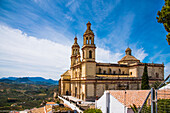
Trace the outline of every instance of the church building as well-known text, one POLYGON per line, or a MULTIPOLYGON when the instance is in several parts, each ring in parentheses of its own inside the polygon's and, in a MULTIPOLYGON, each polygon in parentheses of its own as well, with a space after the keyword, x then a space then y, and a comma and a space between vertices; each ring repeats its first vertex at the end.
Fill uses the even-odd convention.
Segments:
POLYGON ((95 57, 96 59, 95 54, 96 46, 94 40, 95 36, 92 30, 91 29, 91 24, 89 21, 87 24, 87 28, 84 34, 83 35, 83 45, 80 51, 80 49, 79 43, 78 45, 77 41, 77 37, 74 38, 74 43, 71 48, 72 49, 71 60, 71 64, 70 69, 61 75, 60 84, 60 94, 63 95, 70 95, 79 99, 86 101, 93 101, 97 98, 101 97, 103 94, 105 90, 137 90, 141 89, 141 82, 145 64, 147 65, 150 86, 156 82, 157 81, 163 81, 164 79, 164 64, 146 63, 142 63, 139 59, 135 58, 132 54, 132 50, 128 47, 125 51, 125 56, 117 63, 102 63, 96 62, 95 57), (80 52, 81 51, 82 51, 82 60, 80 52))

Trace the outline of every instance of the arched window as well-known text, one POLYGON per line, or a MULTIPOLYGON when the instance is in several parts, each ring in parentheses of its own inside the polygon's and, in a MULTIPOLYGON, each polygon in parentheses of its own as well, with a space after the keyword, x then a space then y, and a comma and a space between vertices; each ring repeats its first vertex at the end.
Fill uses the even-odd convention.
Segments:
POLYGON ((103 74, 106 74, 106 71, 104 69, 103 74))
POLYGON ((157 72, 156 74, 156 78, 159 78, 159 74, 157 72))
POLYGON ((90 49, 89 54, 89 58, 92 58, 92 51, 90 49))
POLYGON ((77 54, 77 50, 76 48, 75 54, 77 54))
POLYGON ((73 54, 75 54, 75 49, 73 49, 73 54))
POLYGON ((88 37, 86 37, 86 44, 88 44, 88 37))
POLYGON ((113 74, 116 74, 115 70, 114 72, 113 70, 113 74))
POLYGON ((119 74, 121 74, 121 70, 119 68, 119 74))
POLYGON ((121 73, 124 74, 124 71, 121 73))
POLYGON ((130 75, 132 75, 132 72, 130 72, 130 75))
POLYGON ((111 69, 109 67, 109 74, 111 74, 111 69))
POLYGON ((90 45, 91 43, 91 38, 90 36, 89 43, 90 45))
POLYGON ((99 68, 99 75, 101 72, 101 68, 99 68))

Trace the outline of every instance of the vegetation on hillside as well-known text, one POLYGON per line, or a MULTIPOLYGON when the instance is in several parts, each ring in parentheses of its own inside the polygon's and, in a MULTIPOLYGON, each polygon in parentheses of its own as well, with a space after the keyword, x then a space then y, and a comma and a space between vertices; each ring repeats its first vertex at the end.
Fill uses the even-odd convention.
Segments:
POLYGON ((53 95, 54 91, 57 91, 57 86, 55 85, 44 85, 26 84, 13 84, 0 82, 0 110, 19 110, 30 109, 35 107, 39 107, 44 105, 46 101, 51 101, 53 99, 53 95))

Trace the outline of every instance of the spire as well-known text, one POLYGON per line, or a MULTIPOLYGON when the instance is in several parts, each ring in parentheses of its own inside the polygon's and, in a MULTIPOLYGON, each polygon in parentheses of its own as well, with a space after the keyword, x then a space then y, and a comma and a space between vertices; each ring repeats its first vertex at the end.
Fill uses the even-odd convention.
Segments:
POLYGON ((87 25, 86 23, 87 27, 87 30, 91 30, 91 23, 88 21, 87 25))
POLYGON ((88 21, 87 25, 86 23, 87 27, 87 28, 84 34, 85 35, 91 34, 94 35, 93 31, 91 29, 91 23, 88 21))
POLYGON ((75 36, 74 40, 74 44, 77 44, 77 36, 75 36))
POLYGON ((77 42, 78 38, 77 40, 77 36, 75 36, 74 41, 74 45, 73 43, 72 48, 78 47, 79 48, 80 48, 77 42))

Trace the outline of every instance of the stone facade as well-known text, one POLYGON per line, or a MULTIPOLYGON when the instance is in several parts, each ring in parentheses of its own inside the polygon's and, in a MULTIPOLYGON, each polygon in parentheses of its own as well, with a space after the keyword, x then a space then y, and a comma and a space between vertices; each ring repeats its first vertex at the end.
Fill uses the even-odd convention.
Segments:
POLYGON ((89 21, 87 24, 87 29, 84 34, 83 38, 82 57, 81 61, 80 48, 77 42, 77 37, 74 38, 74 43, 72 47, 71 64, 70 70, 68 70, 63 74, 61 75, 60 84, 60 91, 61 95, 70 95, 86 101, 93 101, 97 98, 101 97, 103 94, 105 90, 120 90, 127 89, 134 90, 141 89, 141 78, 143 74, 144 66, 146 64, 147 64, 148 70, 149 81, 150 85, 157 81, 162 81, 164 78, 164 64, 145 63, 140 62, 140 60, 136 59, 132 54, 132 50, 128 47, 125 52, 126 54, 117 64, 109 63, 99 63, 95 61, 95 51, 96 47, 94 41, 94 34, 92 30, 91 29, 91 24, 89 21))

